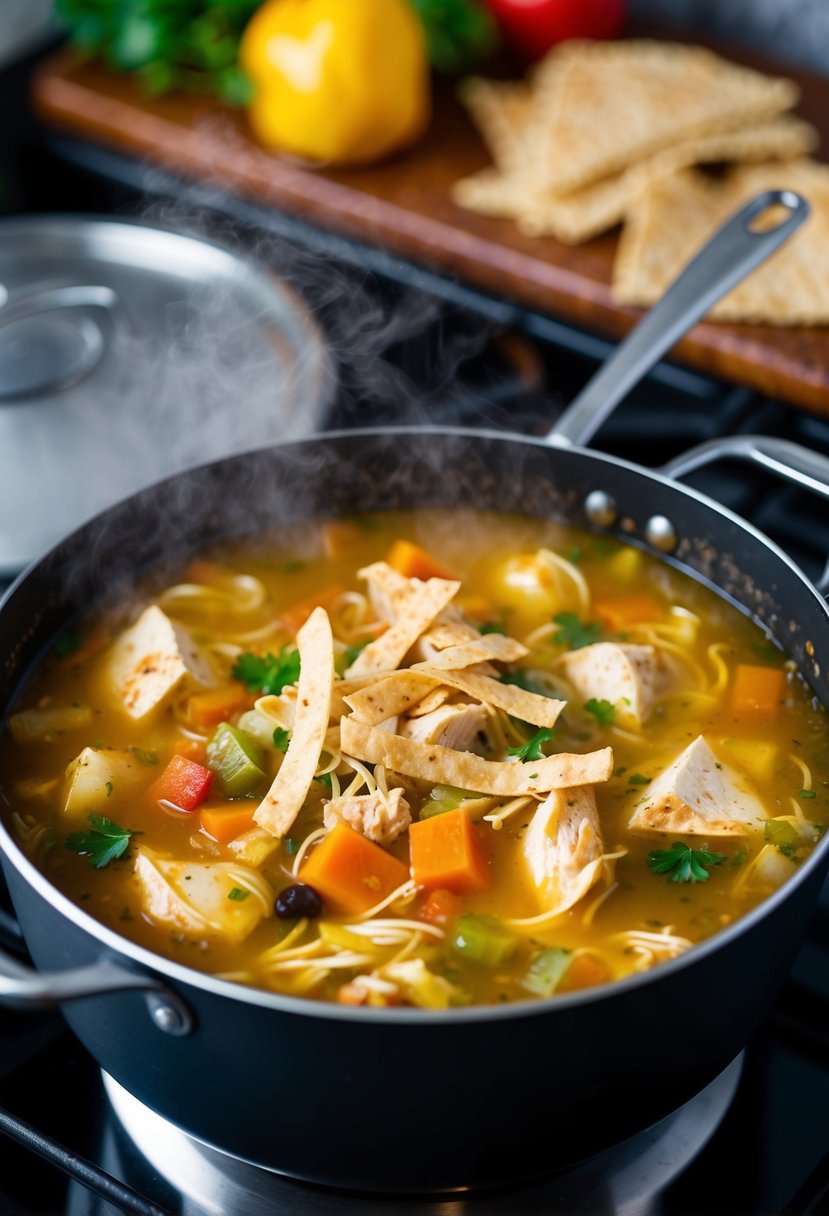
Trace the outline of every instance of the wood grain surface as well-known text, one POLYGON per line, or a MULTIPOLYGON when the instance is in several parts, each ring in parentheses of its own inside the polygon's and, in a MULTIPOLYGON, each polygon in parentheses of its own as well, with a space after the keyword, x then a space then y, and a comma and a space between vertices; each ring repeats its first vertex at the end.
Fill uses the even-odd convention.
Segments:
MULTIPOLYGON (((615 337, 625 334, 639 316, 638 310, 615 304, 609 286, 617 235, 613 232, 573 248, 551 239, 524 237, 512 222, 475 215, 454 206, 449 195, 450 183, 490 161, 480 139, 449 86, 438 90, 430 131, 417 147, 375 167, 344 170, 316 170, 269 154, 253 143, 244 116, 208 99, 179 96, 148 99, 129 81, 63 51, 41 64, 32 81, 35 110, 49 124, 175 171, 179 175, 219 186, 331 230, 350 235, 419 264, 426 265, 497 296, 615 337)), ((776 328, 772 326, 704 323, 678 345, 673 357, 689 366, 757 389, 829 416, 829 327, 776 328)), ((764 64, 758 66, 797 78, 803 90, 798 112, 820 128, 824 143, 818 157, 829 155, 829 80, 764 64)), ((743 58, 758 67, 757 58, 743 58)))

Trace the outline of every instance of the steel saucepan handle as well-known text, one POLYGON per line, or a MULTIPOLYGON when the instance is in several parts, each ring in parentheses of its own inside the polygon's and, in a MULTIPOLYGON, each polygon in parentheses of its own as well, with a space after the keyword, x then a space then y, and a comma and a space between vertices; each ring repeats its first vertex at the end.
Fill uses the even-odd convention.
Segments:
MULTIPOLYGON (((719 460, 732 459, 747 461, 807 491, 829 500, 829 458, 790 441, 755 435, 737 435, 711 440, 690 449, 665 464, 659 471, 667 477, 677 479, 719 460)), ((829 594, 829 557, 826 566, 816 585, 822 594, 829 594)))
POLYGON ((93 964, 59 971, 41 972, 0 951, 0 1004, 14 1009, 35 1011, 51 1009, 63 1002, 134 990, 144 993, 149 1015, 159 1031, 178 1036, 188 1034, 194 1027, 193 1017, 185 1003, 159 980, 152 976, 127 968, 112 960, 103 959, 93 964))
POLYGON ((758 195, 729 219, 686 267, 660 300, 622 343, 567 409, 548 434, 547 441, 556 447, 586 444, 629 391, 651 368, 714 304, 743 278, 779 248, 808 217, 810 209, 805 199, 789 190, 768 190, 758 195), (788 213, 780 223, 766 230, 758 229, 754 221, 772 206, 782 206, 788 213))

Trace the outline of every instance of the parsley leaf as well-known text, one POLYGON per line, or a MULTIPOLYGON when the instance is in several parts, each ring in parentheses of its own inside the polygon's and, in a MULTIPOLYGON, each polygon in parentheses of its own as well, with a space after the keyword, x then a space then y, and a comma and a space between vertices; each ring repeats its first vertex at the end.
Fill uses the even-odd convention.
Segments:
POLYGON ((74 832, 66 838, 65 845, 68 849, 88 858, 91 865, 96 868, 103 868, 110 862, 123 856, 126 852, 133 832, 118 825, 106 817, 91 813, 86 817, 92 826, 92 830, 74 832))
POLYGON ((604 727, 612 724, 615 713, 615 709, 614 704, 604 699, 590 698, 584 705, 584 709, 596 718, 600 726, 604 727))
POLYGON ((554 615, 552 621, 560 628, 553 638, 557 645, 565 645, 572 650, 579 649, 595 643, 601 634, 603 628, 599 622, 582 622, 578 616, 574 613, 565 612, 554 615))
POLYGON ((241 902, 248 898, 250 893, 248 890, 234 886, 229 893, 227 897, 230 901, 241 902))
POLYGON ((277 657, 270 652, 263 656, 247 653, 240 653, 232 670, 233 677, 241 681, 250 692, 259 692, 266 695, 278 695, 285 687, 296 683, 300 673, 300 658, 298 650, 284 646, 277 657))
POLYGON ((642 785, 649 784, 652 779, 638 772, 631 774, 628 778, 628 783, 634 785, 642 785))
POLYGON ((508 755, 517 757, 520 761, 533 761, 543 759, 545 754, 541 751, 541 744, 550 740, 554 734, 551 728, 542 727, 523 745, 506 749, 508 755))
POLYGON ((801 789, 797 795, 802 799, 815 799, 817 795, 815 790, 801 789))
POLYGON ((483 636, 493 634, 499 634, 504 635, 506 631, 502 625, 494 621, 489 621, 478 624, 478 631, 483 636))
POLYGON ((675 842, 666 850, 654 850, 647 855, 647 863, 652 872, 658 874, 665 874, 669 881, 677 883, 686 882, 705 882, 710 876, 708 867, 719 865, 725 860, 725 855, 704 850, 693 849, 681 842, 675 842))
POLYGON ((332 780, 330 771, 315 776, 314 780, 321 784, 331 795, 332 791, 332 780))
POLYGON ((276 727, 273 732, 273 740, 274 746, 278 751, 286 752, 291 736, 291 732, 281 727, 276 727))

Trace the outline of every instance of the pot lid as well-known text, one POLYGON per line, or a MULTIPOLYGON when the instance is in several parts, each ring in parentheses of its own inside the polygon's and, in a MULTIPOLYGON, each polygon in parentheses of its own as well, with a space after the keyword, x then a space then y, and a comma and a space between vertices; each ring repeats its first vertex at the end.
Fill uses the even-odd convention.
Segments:
POLYGON ((0 222, 0 574, 15 573, 79 523, 123 496, 181 469, 232 453, 310 434, 320 426, 333 389, 333 378, 319 331, 299 298, 273 274, 219 247, 195 238, 135 223, 66 216, 13 219, 0 222))

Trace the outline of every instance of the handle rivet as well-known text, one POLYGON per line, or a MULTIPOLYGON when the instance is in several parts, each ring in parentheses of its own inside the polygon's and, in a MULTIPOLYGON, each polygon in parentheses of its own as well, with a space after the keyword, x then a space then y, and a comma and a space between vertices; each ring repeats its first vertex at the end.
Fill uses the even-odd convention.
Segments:
POLYGON ((654 515, 645 524, 645 538, 652 547, 663 553, 672 553, 677 547, 678 539, 674 525, 663 515, 654 515))
POLYGON ((178 1037, 189 1034, 193 1027, 193 1021, 185 1005, 149 993, 146 998, 149 1014, 156 1028, 166 1034, 178 1037))
POLYGON ((584 505, 587 517, 591 523, 598 527, 609 527, 615 523, 618 515, 618 510, 615 500, 604 491, 594 490, 586 497, 584 505))

